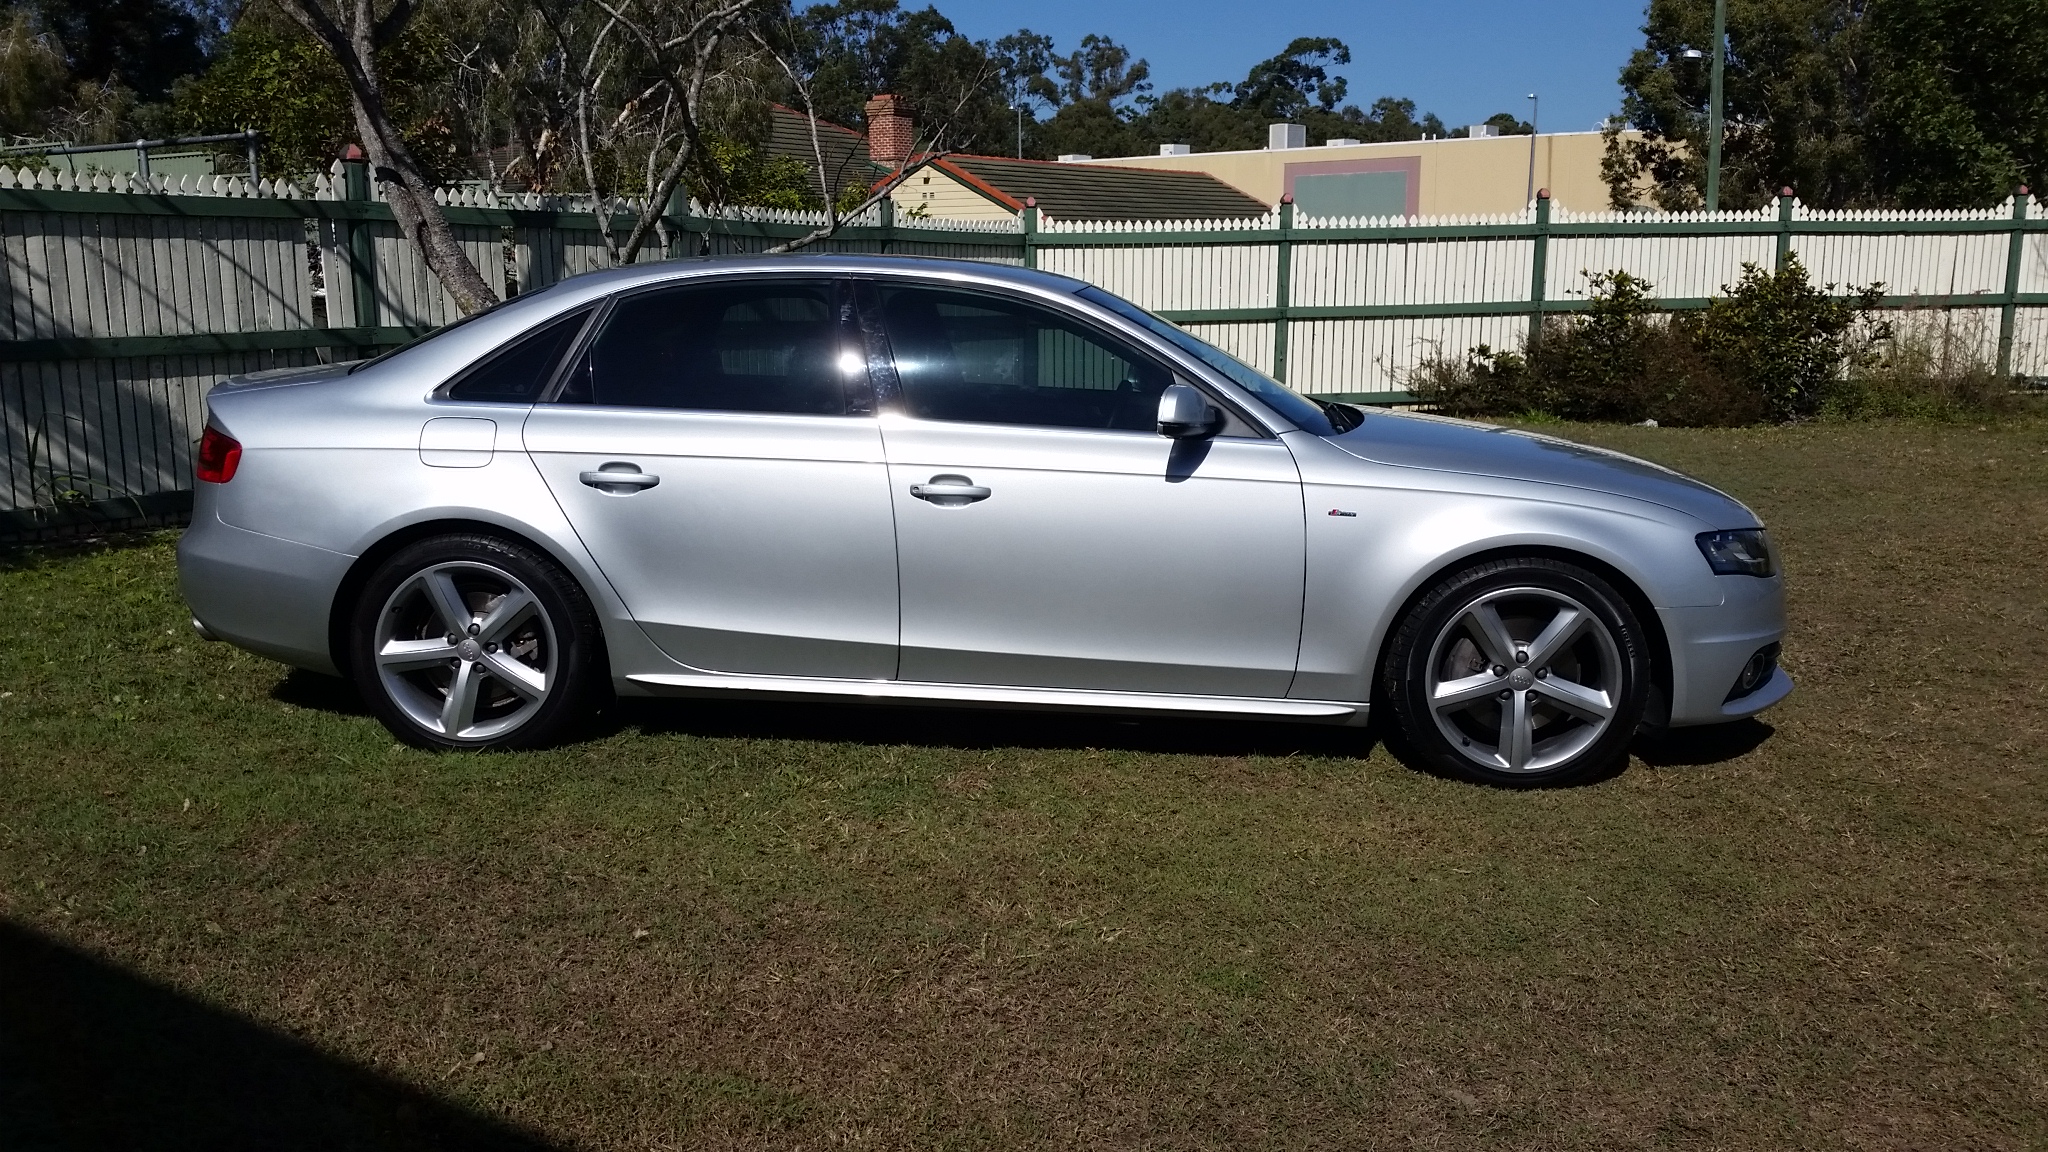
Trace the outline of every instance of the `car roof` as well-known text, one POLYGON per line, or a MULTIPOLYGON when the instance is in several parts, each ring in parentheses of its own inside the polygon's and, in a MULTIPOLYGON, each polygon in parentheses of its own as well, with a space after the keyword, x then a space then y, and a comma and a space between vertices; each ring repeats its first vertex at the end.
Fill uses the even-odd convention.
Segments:
POLYGON ((1086 282, 1059 274, 981 260, 930 257, 826 253, 814 254, 800 253, 784 255, 736 255, 680 258, 590 272, 566 278, 550 288, 571 285, 582 291, 596 290, 607 293, 642 284, 651 284, 703 275, 758 272, 767 273, 805 273, 835 275, 931 276, 948 279, 970 279, 1064 293, 1075 292, 1086 286, 1086 282))

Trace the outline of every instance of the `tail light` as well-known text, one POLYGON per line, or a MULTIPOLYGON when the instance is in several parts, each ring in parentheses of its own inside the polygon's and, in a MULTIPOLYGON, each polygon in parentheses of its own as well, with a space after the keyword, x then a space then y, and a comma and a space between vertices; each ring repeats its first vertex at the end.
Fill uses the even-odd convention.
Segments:
POLYGON ((238 468, 242 450, 240 443, 210 424, 205 429, 198 447, 196 477, 201 482, 224 484, 232 480, 238 468))

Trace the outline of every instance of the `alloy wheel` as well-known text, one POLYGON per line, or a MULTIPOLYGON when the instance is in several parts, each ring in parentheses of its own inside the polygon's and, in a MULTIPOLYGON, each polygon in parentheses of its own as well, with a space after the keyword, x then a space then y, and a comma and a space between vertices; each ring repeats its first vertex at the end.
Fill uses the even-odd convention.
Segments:
POLYGON ((401 582, 384 603, 373 638, 378 679, 391 701, 419 726, 446 739, 483 742, 507 734, 534 718, 555 686, 560 647, 551 617, 530 588, 500 567, 475 561, 452 561, 426 567, 401 582))
POLYGON ((1444 737, 1462 755, 1486 770, 1536 774, 1567 762, 1598 740, 1611 726, 1620 708, 1624 668, 1612 631, 1587 605, 1557 590, 1535 587, 1510 587, 1480 595, 1454 614, 1432 643, 1426 679, 1427 707, 1444 737))

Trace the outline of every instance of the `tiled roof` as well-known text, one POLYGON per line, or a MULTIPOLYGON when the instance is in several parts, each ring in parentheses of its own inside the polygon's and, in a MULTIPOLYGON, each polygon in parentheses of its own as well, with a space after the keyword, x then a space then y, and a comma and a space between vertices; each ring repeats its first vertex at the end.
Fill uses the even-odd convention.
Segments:
POLYGON ((802 112, 774 104, 770 110, 768 135, 763 148, 768 155, 793 157, 815 171, 818 153, 823 153, 835 197, 847 183, 856 183, 865 187, 887 175, 889 170, 871 161, 865 135, 821 119, 817 126, 817 146, 814 150, 808 119, 802 112))
POLYGON ((1057 218, 1075 220, 1204 219, 1265 215, 1269 206, 1206 173, 1075 164, 958 154, 946 156, 935 162, 1013 209, 1020 209, 1026 197, 1034 197, 1041 210, 1057 218))

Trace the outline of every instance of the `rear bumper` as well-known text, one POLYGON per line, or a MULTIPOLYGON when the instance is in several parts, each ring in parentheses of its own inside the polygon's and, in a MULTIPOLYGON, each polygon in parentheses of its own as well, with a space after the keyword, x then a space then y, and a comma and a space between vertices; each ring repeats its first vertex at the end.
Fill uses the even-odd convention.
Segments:
POLYGON ((328 628, 334 596, 354 557, 226 525, 203 506, 179 542, 178 561, 181 590, 201 633, 293 666, 329 674, 338 672, 330 649, 328 628))
POLYGON ((1721 606, 1660 609, 1672 660, 1672 709, 1669 723, 1674 727, 1720 723, 1751 716, 1782 701, 1794 688, 1789 675, 1780 667, 1757 689, 1734 700, 1727 699, 1747 661, 1766 645, 1781 642, 1785 634, 1782 578, 1760 579, 1738 576, 1717 578, 1726 586, 1726 598, 1721 606))

